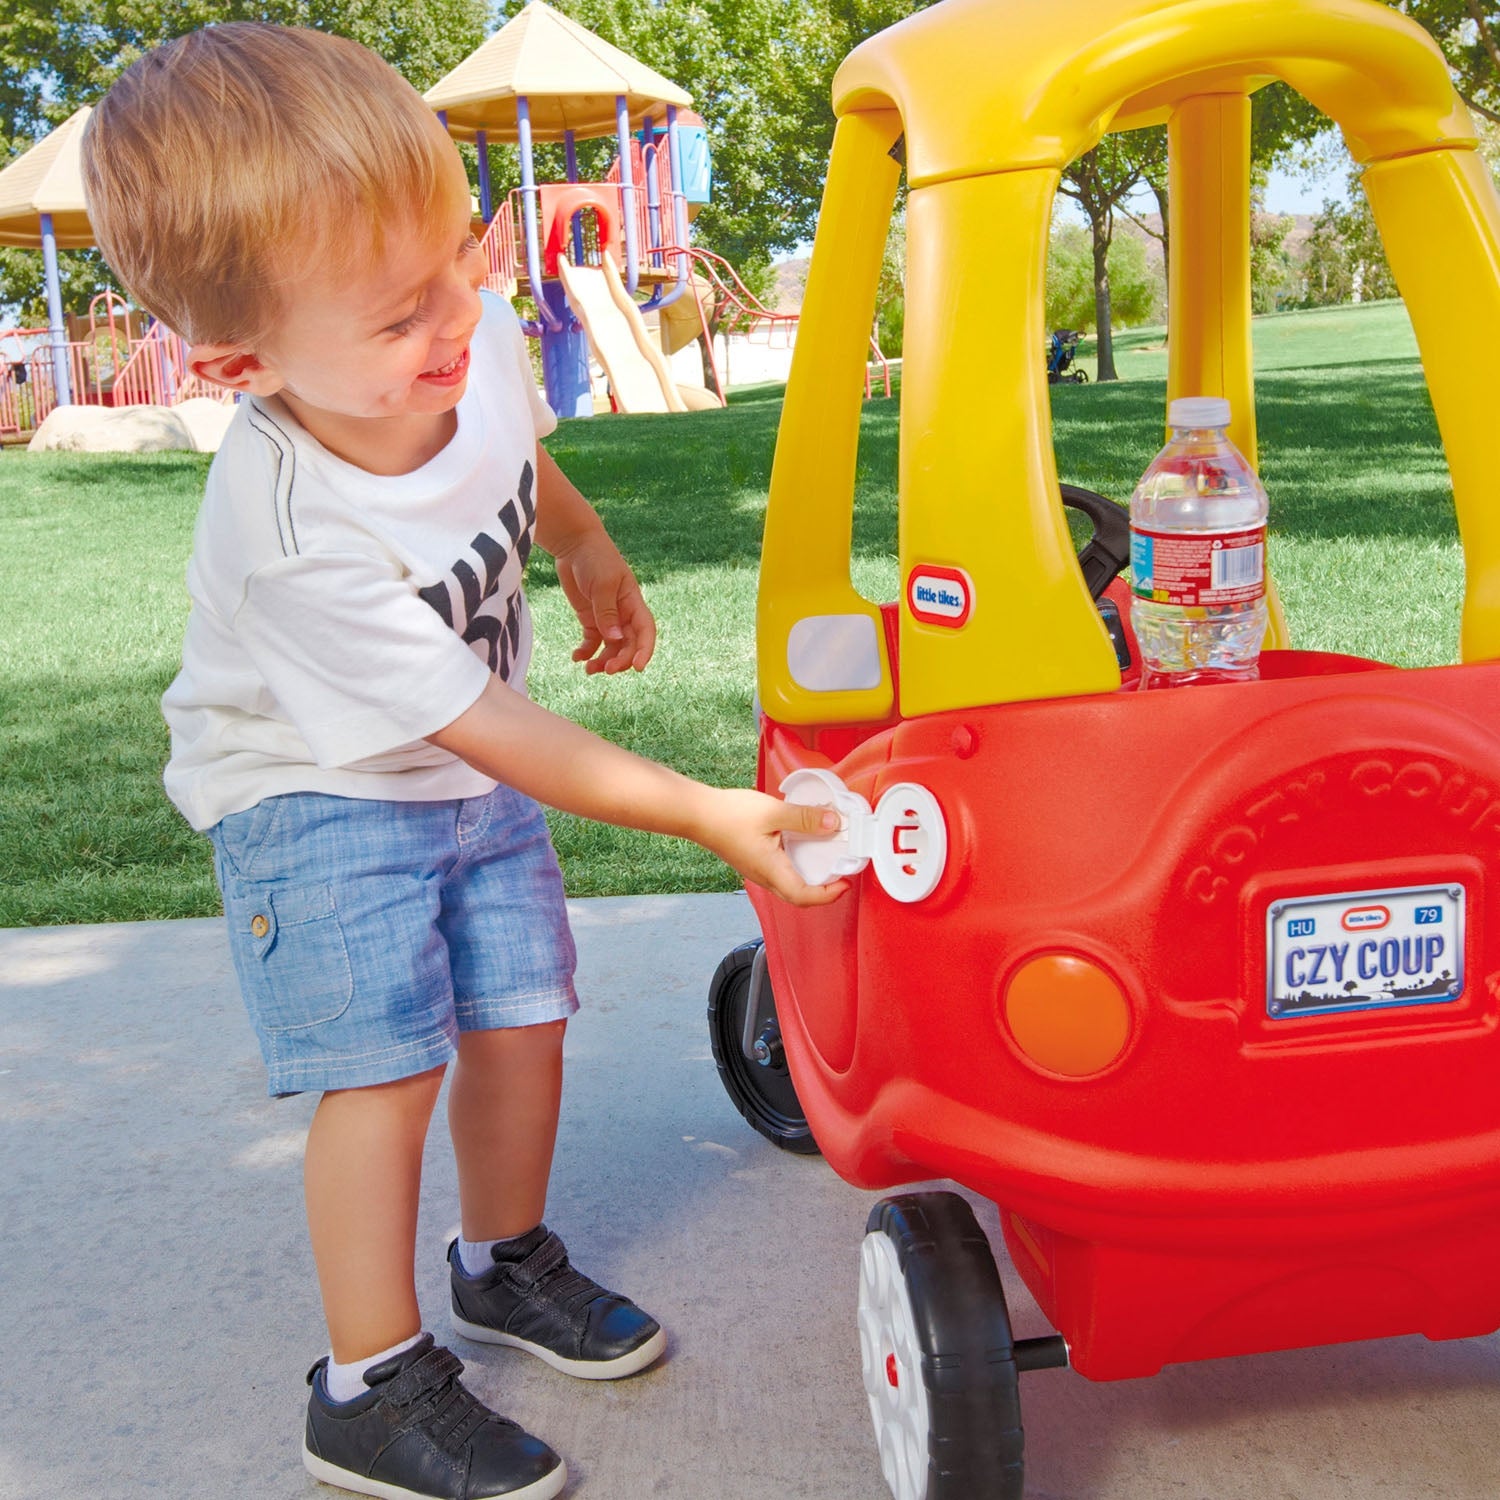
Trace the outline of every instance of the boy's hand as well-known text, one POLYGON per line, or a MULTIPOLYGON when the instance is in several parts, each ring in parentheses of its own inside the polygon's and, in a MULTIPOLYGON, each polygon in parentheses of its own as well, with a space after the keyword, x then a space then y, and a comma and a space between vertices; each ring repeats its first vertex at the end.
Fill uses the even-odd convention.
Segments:
POLYGON ((812 836, 833 834, 839 829, 839 815, 831 808, 794 804, 751 790, 711 789, 705 826, 693 835, 695 840, 725 861, 748 881, 763 886, 797 907, 829 904, 850 889, 846 879, 823 886, 810 886, 799 875, 782 844, 781 833, 796 832, 812 836))
POLYGON ((614 674, 628 669, 643 670, 654 652, 657 627, 630 567, 602 529, 597 529, 555 557, 558 579, 582 626, 584 639, 572 653, 572 660, 584 662, 587 674, 614 674))

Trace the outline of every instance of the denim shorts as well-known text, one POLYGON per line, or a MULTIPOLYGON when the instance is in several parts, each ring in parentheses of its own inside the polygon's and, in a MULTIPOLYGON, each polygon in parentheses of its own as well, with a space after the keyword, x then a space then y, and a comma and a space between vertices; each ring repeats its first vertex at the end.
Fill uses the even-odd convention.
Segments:
POLYGON ((573 981, 576 953, 567 919, 561 876, 541 810, 531 799, 503 785, 486 796, 440 802, 390 802, 305 793, 280 794, 224 819, 210 831, 236 972, 267 1068, 271 1096, 373 1085, 419 1074, 451 1061, 460 1032, 540 1024, 566 1018, 579 1007, 573 981))

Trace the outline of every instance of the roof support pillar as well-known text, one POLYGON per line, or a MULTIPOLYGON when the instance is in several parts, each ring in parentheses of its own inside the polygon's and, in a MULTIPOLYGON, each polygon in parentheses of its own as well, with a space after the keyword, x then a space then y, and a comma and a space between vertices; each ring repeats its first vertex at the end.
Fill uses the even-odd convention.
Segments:
POLYGON ((57 405, 72 404, 67 344, 62 304, 56 239, 51 213, 44 212, 39 215, 41 236, 56 398, 57 405))

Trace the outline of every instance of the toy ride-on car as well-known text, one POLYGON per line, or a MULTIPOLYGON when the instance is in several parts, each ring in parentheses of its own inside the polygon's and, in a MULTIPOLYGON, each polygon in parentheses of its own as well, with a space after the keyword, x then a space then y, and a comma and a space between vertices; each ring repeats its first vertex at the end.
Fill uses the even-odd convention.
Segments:
POLYGON ((1489 394, 1470 378, 1470 350, 1500 339, 1500 204, 1439 53, 1418 27, 1370 0, 946 0, 860 46, 837 75, 835 141, 773 471, 758 604, 759 786, 842 811, 842 834, 793 850, 808 878, 849 877, 852 889, 834 904, 800 910, 752 889, 764 940, 729 955, 712 985, 714 1051, 735 1102, 772 1140, 822 1154, 849 1182, 871 1189, 946 1177, 997 1203, 1008 1253, 1059 1337, 1015 1344, 987 1242, 956 1195, 896 1195, 875 1207, 861 1256, 858 1328, 884 1475, 898 1499, 1021 1495, 1018 1372, 1062 1359, 1097 1381, 1150 1374, 1170 1362, 1419 1332, 1437 1340, 1489 1333, 1500 1320, 1500 880, 1500 523, 1489 394), (1053 454, 1045 371, 1035 357, 1051 209, 1061 169, 1108 131, 1167 121, 1173 178, 1168 394, 1227 396, 1238 448, 1257 454, 1249 329, 1249 93, 1281 77, 1343 126, 1416 329, 1451 475, 1467 570, 1460 665, 1411 671, 1290 646, 1276 608, 1256 681, 1141 693, 1119 567, 1119 507, 1091 497, 1100 533, 1082 568, 1070 544, 1053 454), (903 143, 909 190, 907 309, 899 465, 899 599, 881 608, 852 587, 850 552, 863 361, 903 143), (1089 794, 1088 772, 1111 766, 1108 796, 1089 794))

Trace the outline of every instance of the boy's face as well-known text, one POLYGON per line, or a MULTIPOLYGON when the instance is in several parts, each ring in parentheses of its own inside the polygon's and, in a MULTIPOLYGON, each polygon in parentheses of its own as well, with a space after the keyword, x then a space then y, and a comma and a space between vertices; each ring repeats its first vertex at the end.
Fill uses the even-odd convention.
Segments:
POLYGON ((334 275, 310 274, 291 291, 277 330, 225 366, 231 383, 260 395, 279 394, 314 433, 329 420, 347 432, 350 420, 441 416, 456 406, 467 384, 470 339, 480 316, 478 292, 486 265, 471 230, 468 184, 456 151, 451 159, 453 176, 438 223, 389 225, 383 252, 368 264, 334 275))

